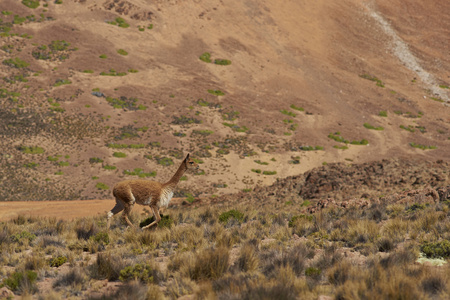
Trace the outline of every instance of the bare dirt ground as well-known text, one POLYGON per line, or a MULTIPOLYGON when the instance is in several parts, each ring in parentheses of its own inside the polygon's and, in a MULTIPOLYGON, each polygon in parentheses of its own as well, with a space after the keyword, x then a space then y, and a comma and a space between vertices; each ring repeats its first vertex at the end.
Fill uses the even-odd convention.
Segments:
MULTIPOLYGON (((41 217, 54 218, 64 220, 72 220, 77 218, 97 216, 99 215, 106 216, 106 213, 112 209, 115 204, 115 200, 111 199, 104 199, 102 200, 83 200, 61 201, 16 201, 0 202, 0 221, 6 221, 14 219, 19 216, 30 217, 41 217)), ((134 205, 132 212, 140 214, 145 214, 149 212, 149 208, 141 205, 134 205)), ((170 202, 171 206, 180 204, 183 199, 179 198, 175 198, 170 202)), ((149 217, 153 214, 149 213, 149 217)))

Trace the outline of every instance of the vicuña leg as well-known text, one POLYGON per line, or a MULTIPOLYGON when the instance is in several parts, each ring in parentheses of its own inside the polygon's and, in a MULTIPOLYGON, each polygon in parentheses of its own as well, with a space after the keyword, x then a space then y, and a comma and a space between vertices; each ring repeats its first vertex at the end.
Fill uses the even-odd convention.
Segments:
POLYGON ((129 212, 130 214, 132 207, 133 209, 133 205, 126 204, 124 208, 124 211, 122 217, 127 223, 130 227, 134 227, 134 226, 131 222, 128 217, 129 217, 129 212))
POLYGON ((107 213, 107 229, 111 228, 110 227, 110 222, 112 217, 123 210, 124 208, 124 206, 122 202, 116 199, 116 204, 112 210, 107 213))
POLYGON ((152 210, 155 220, 150 224, 142 228, 143 230, 152 227, 152 226, 157 224, 161 219, 159 212, 159 210, 157 206, 155 204, 154 206, 150 206, 150 207, 152 210))

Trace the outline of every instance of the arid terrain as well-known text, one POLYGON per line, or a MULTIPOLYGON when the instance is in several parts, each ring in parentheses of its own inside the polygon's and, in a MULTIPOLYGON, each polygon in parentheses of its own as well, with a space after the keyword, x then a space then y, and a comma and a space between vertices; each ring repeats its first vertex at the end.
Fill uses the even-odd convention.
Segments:
POLYGON ((308 1, 134 0, 0 0, 0 298, 35 299, 444 299, 450 298, 449 252, 450 204, 450 2, 445 0, 420 1, 380 0, 308 1), (184 174, 158 228, 141 231, 150 209, 135 204, 131 218, 136 228, 126 228, 118 215, 107 232, 104 214, 115 205, 111 190, 114 184, 125 179, 169 180, 188 152, 201 168, 184 174))
POLYGON ((449 159, 450 118, 449 109, 450 61, 448 40, 450 24, 448 0, 404 4, 399 1, 313 1, 231 1, 135 1, 101 0, 25 1, 3 0, 0 4, 1 105, 0 126, 1 140, 0 199, 5 201, 111 199, 111 186, 121 179, 138 177, 167 181, 188 151, 201 163, 201 171, 184 177, 176 197, 221 195, 272 184, 276 179, 299 174, 327 163, 362 163, 385 158, 399 158, 432 161, 449 159))

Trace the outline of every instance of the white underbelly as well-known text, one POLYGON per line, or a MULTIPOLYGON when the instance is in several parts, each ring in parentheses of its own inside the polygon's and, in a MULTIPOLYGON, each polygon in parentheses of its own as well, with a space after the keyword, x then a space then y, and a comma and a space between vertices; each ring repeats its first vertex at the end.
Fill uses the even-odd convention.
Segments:
POLYGON ((159 203, 159 207, 168 207, 168 205, 173 196, 173 192, 171 191, 163 191, 161 195, 161 197, 159 203))

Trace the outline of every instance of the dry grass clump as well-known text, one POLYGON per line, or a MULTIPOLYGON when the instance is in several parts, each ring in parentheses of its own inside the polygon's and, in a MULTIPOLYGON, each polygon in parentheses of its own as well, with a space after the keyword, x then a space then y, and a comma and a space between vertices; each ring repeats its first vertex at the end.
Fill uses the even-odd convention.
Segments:
POLYGON ((207 248, 196 254, 194 258, 195 260, 193 267, 188 270, 188 274, 190 278, 194 280, 211 279, 215 279, 219 278, 228 270, 229 264, 229 249, 222 247, 218 248, 207 248))
POLYGON ((91 265, 90 271, 93 278, 102 279, 107 279, 111 281, 118 280, 120 275, 120 271, 126 267, 127 263, 121 255, 109 251, 107 252, 97 253, 97 258, 94 264, 91 265))

